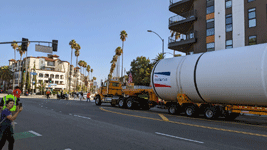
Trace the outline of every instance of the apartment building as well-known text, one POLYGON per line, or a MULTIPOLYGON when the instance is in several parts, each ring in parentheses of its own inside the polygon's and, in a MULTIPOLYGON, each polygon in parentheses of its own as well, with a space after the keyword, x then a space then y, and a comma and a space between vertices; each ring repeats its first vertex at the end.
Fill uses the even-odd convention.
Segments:
POLYGON ((180 34, 180 38, 176 39, 173 37, 169 37, 168 44, 168 48, 188 54, 219 50, 258 44, 267 42, 267 0, 170 0, 169 11, 175 13, 176 15, 169 18, 169 29, 180 34))
MULTIPOLYGON (((33 76, 34 75, 30 75, 30 80, 32 90, 33 89, 35 89, 35 84, 37 88, 38 87, 42 84, 39 83, 45 83, 46 85, 45 89, 51 88, 54 90, 58 91, 65 90, 69 90, 69 86, 71 91, 76 90, 76 88, 77 84, 82 86, 86 84, 85 80, 83 80, 87 77, 80 73, 79 69, 78 67, 74 68, 73 65, 70 65, 69 62, 60 60, 58 55, 50 55, 49 53, 47 57, 30 57, 24 58, 21 62, 20 60, 16 61, 13 59, 9 60, 9 66, 11 70, 11 71, 15 72, 15 85, 13 86, 19 86, 18 81, 19 83, 19 80, 21 84, 22 76, 22 72, 28 71, 29 72, 35 72, 36 74, 36 79, 37 83, 34 83, 33 76), (51 78, 53 82, 49 82, 49 78, 51 78), (19 79, 19 73, 20 75, 20 80, 19 79), (71 77, 71 80, 68 78, 71 77), (71 81, 71 85, 70 82, 68 81, 71 81), (27 70, 26 68, 27 65, 27 70)), ((35 92, 39 92, 38 88, 35 92)), ((85 86, 88 86, 88 82, 87 85, 85 86)))

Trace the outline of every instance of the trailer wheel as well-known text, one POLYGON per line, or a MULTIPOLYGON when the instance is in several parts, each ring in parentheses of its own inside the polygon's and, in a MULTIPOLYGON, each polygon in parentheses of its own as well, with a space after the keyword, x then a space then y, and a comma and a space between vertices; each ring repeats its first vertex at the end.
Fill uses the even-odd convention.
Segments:
POLYGON ((123 99, 120 99, 118 104, 120 108, 124 108, 125 107, 125 103, 123 99))
POLYGON ((173 115, 178 113, 177 106, 178 105, 173 104, 172 105, 168 107, 168 111, 170 114, 174 114, 173 115))
POLYGON ((187 116, 192 117, 193 116, 197 116, 198 114, 197 110, 197 106, 191 105, 189 107, 188 105, 185 109, 185 112, 187 116))
POLYGON ((234 120, 241 114, 237 113, 229 113, 231 114, 227 113, 225 117, 225 119, 231 121, 232 120, 234 120))
POLYGON ((99 106, 101 105, 101 103, 100 96, 96 96, 95 100, 95 104, 99 106))
POLYGON ((204 112, 204 114, 205 118, 210 119, 215 119, 219 117, 219 113, 217 107, 207 107, 204 112))
POLYGON ((126 106, 128 107, 126 108, 133 109, 133 105, 134 105, 132 98, 128 98, 127 101, 126 106))

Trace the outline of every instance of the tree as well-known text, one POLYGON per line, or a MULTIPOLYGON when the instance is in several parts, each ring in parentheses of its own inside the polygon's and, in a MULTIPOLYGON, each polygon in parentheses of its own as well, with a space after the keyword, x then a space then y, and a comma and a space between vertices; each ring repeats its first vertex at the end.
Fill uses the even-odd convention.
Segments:
POLYGON ((44 88, 46 87, 46 83, 44 83, 41 79, 40 86, 39 84, 38 88, 40 91, 42 96, 42 93, 44 93, 44 88))
POLYGON ((92 77, 93 70, 92 68, 91 71, 91 75, 92 77))
MULTIPOLYGON (((6 84, 5 85, 9 87, 10 85, 10 81, 13 77, 13 73, 8 66, 2 66, 0 69, 0 78, 2 81, 6 81, 6 84)), ((4 88, 7 89, 7 87, 4 88)))
POLYGON ((78 58, 80 54, 80 51, 79 50, 75 50, 76 62, 76 68, 78 64, 78 58))
POLYGON ((176 54, 176 55, 173 56, 175 57, 183 56, 180 54, 176 54))
POLYGON ((93 80, 96 80, 96 77, 93 77, 93 80))
POLYGON ((76 41, 74 39, 70 41, 69 44, 71 47, 71 66, 72 64, 72 59, 73 49, 74 49, 76 45, 76 41))
MULTIPOLYGON (((19 73, 18 84, 20 84, 21 72, 21 67, 20 69, 21 63, 21 62, 23 54, 25 54, 25 51, 22 50, 22 46, 20 46, 22 45, 18 46, 17 51, 18 51, 20 55, 19 68, 19 73)), ((21 85, 22 85, 22 84, 21 83, 21 85)))
POLYGON ((31 85, 30 82, 30 74, 31 73, 27 72, 26 84, 26 88, 29 92, 31 87, 29 86, 31 85))
POLYGON ((126 41, 126 39, 128 36, 128 35, 124 29, 123 32, 122 30, 120 34, 120 38, 122 41, 122 63, 121 76, 123 76, 123 57, 124 45, 124 41, 126 41))
POLYGON ((152 64, 154 66, 159 60, 164 59, 164 54, 162 53, 158 53, 158 54, 155 59, 152 60, 154 60, 152 64))
POLYGON ((90 69, 91 69, 90 65, 87 65, 86 71, 88 72, 88 77, 89 75, 90 69))
POLYGON ((75 50, 75 56, 77 57, 76 62, 76 68, 78 64, 78 58, 80 54, 80 52, 81 46, 77 43, 76 42, 74 49, 75 47, 76 52, 75 50), (76 54, 77 54, 77 55, 76 56, 76 54))
POLYGON ((83 67, 83 72, 85 77, 85 70, 84 69, 86 68, 87 64, 84 60, 84 63, 82 67, 83 67))
POLYGON ((14 50, 14 58, 16 61, 16 50, 18 47, 18 45, 16 41, 15 40, 12 42, 15 42, 11 44, 11 45, 14 50))
POLYGON ((128 76, 130 72, 132 73, 133 83, 137 85, 142 85, 149 86, 150 84, 150 77, 151 71, 153 67, 151 63, 150 64, 150 60, 143 56, 139 56, 141 57, 138 57, 134 60, 131 63, 131 68, 129 72, 127 72, 128 76))

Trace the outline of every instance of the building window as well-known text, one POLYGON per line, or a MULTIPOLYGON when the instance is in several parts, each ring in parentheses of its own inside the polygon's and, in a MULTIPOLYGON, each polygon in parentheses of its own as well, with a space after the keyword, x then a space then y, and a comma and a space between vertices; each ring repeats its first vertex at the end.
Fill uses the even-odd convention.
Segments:
POLYGON ((209 28, 211 29, 207 29, 207 36, 211 36, 214 35, 214 28, 209 28))
POLYGON ((214 6, 209 6, 211 7, 207 7, 206 12, 207 14, 214 13, 214 6))
POLYGON ((213 43, 207 43, 207 51, 214 51, 215 49, 215 44, 213 43))
POLYGON ((212 19, 207 20, 207 29, 212 28, 214 28, 214 18, 212 19))
POLYGON ((233 47, 233 40, 227 40, 226 43, 226 49, 234 48, 233 47))
POLYGON ((251 8, 253 9, 249 9, 248 12, 249 26, 249 28, 257 26, 256 25, 256 8, 251 8))
POLYGON ((233 7, 232 6, 232 0, 226 0, 226 9, 229 8, 233 7))
POLYGON ((205 1, 207 2, 207 7, 212 6, 214 6, 214 0, 209 0, 205 1))
POLYGON ((226 15, 226 32, 228 32, 232 31, 232 14, 228 14, 230 15, 226 15))
POLYGON ((47 61, 47 65, 50 66, 55 66, 55 62, 47 61))
POLYGON ((248 0, 248 4, 250 2, 256 1, 254 0, 248 0))
POLYGON ((63 81, 60 81, 60 84, 63 84, 63 81))
POLYGON ((257 44, 257 37, 255 36, 249 36, 249 41, 248 45, 253 45, 257 44))
POLYGON ((39 80, 38 83, 44 82, 43 81, 43 80, 39 80))
POLYGON ((43 77, 43 74, 41 73, 39 73, 39 77, 43 77))

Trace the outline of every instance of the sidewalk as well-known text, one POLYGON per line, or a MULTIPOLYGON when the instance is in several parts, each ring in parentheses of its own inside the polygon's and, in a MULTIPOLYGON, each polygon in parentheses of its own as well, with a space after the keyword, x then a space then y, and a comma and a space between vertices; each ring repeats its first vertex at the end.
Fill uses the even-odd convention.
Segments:
MULTIPOLYGON (((34 99, 32 98, 37 99, 46 99, 47 98, 46 95, 32 95, 26 96, 22 95, 21 97, 20 95, 20 98, 31 99, 29 98, 34 99)), ((0 97, 2 100, 3 97, 7 95, 7 93, 0 93, 0 97)), ((93 100, 94 96, 94 95, 93 93, 90 97, 91 103, 93 101, 94 103, 94 98, 93 100)), ((50 99, 57 99, 57 96, 56 95, 52 96, 50 94, 50 99)), ((72 97, 68 100, 73 100, 75 99, 72 97)), ((74 100, 78 101, 79 101, 81 100, 77 98, 74 100)), ((86 101, 86 99, 85 99, 81 101, 86 101)))

